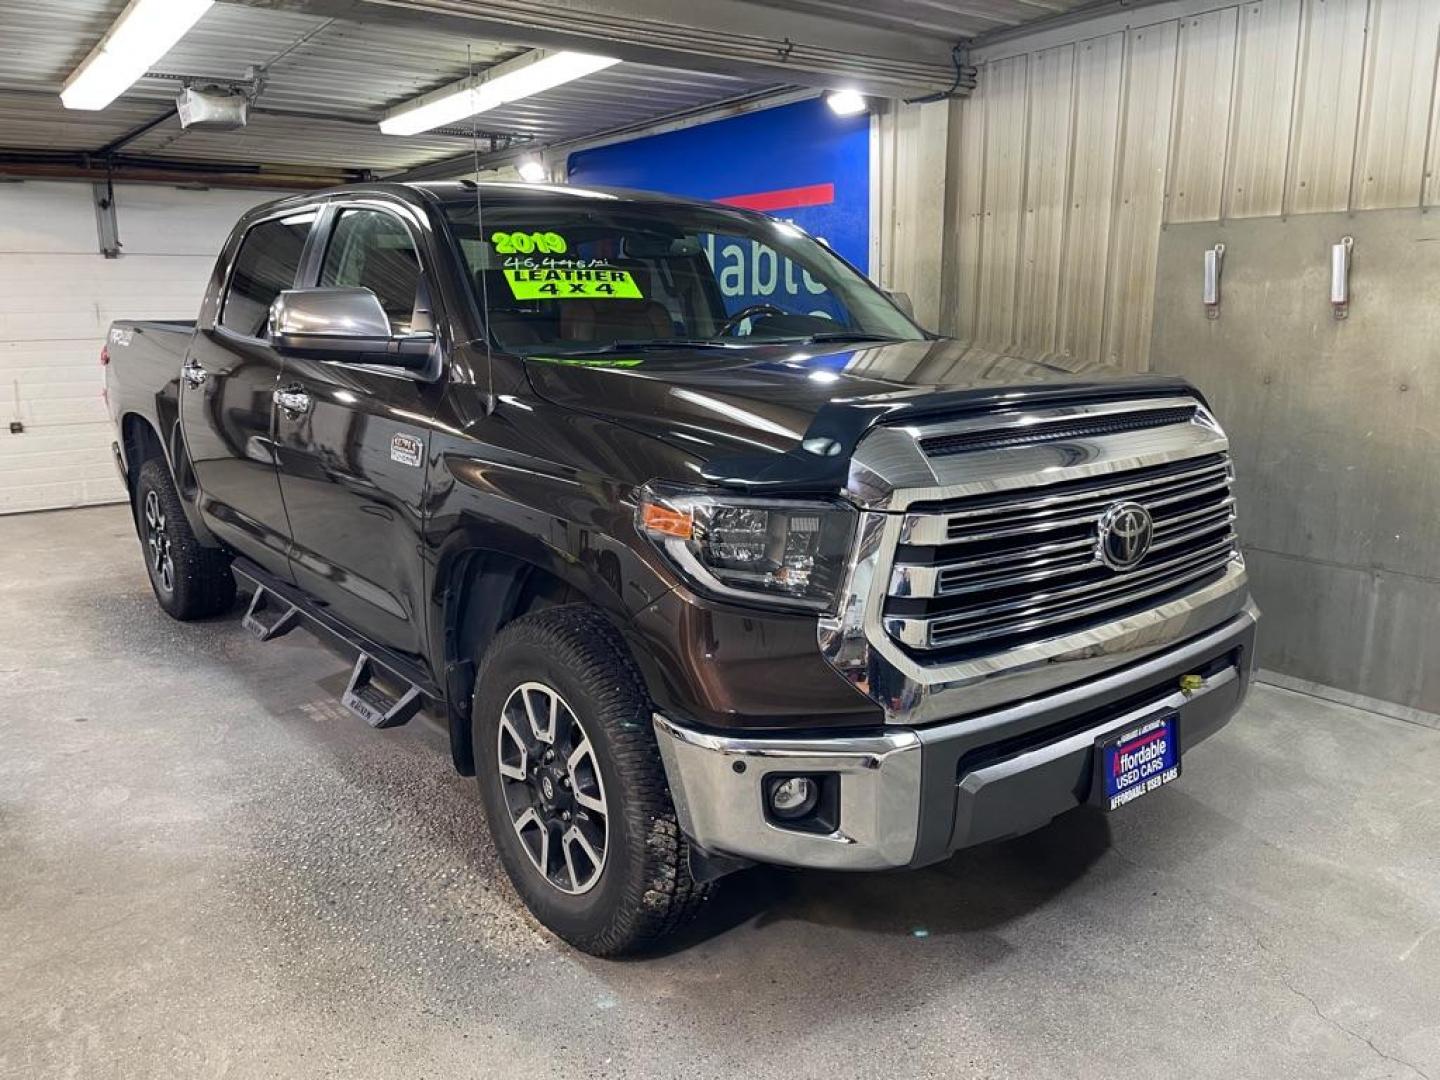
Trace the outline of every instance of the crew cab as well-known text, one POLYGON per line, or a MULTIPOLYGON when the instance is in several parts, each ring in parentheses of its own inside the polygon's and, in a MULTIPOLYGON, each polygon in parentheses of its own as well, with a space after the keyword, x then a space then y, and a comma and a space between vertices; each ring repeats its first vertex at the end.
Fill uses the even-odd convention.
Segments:
POLYGON ((195 323, 120 321, 111 326, 103 359, 117 460, 158 604, 178 620, 220 615, 248 595, 243 623, 264 640, 303 625, 339 640, 356 659, 344 704, 377 728, 403 723, 425 710, 447 726, 454 767, 476 777, 488 827, 521 898, 545 925, 581 949, 608 956, 650 947, 689 918, 726 873, 756 863, 860 871, 923 866, 968 846, 1021 834, 1085 803, 1110 811, 1163 788, 1240 706, 1250 678, 1257 618, 1237 541, 1228 440, 1199 391, 1178 378, 1080 370, 990 353, 932 335, 830 248, 789 223, 745 210, 624 191, 455 182, 363 185, 285 199, 248 212, 224 245, 195 323))

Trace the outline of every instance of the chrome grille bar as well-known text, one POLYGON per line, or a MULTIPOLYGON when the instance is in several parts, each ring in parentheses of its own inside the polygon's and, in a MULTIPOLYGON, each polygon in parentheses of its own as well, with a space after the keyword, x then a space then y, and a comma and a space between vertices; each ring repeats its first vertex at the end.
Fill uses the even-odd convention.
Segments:
POLYGON ((990 639, 1020 635, 1043 629, 1056 623, 1094 615, 1178 588, 1224 569, 1236 555, 1233 541, 1227 540, 1198 560, 1192 557, 1176 560, 1168 564, 1164 575, 1133 575, 1121 584, 1106 582, 1112 591, 1092 601, 1087 594, 1070 593, 1065 601, 1049 606, 1038 604, 1015 611, 1012 618, 992 619, 981 625, 973 625, 955 617, 917 618, 887 616, 884 621, 887 632, 902 643, 921 649, 945 648, 977 643, 990 639))
POLYGON ((1038 491, 1034 488, 983 494, 950 502, 912 505, 903 519, 888 578, 883 625, 888 636, 915 650, 983 648, 994 639, 998 648, 1060 628, 1074 628, 1106 618, 1105 612, 1187 585, 1223 569, 1238 553, 1234 536, 1235 507, 1228 454, 1223 448, 1189 458, 1057 483, 1038 491), (1136 567, 1117 572, 1098 558, 1099 520, 1119 502, 1136 502, 1150 513, 1153 529, 1148 550, 1136 567))
MULTIPOLYGON (((1021 573, 977 577, 971 576, 960 577, 951 566, 943 568, 939 575, 938 591, 930 594, 911 593, 910 595, 946 596, 1002 589, 1088 571, 1099 573, 1105 568, 1091 557, 1079 562, 1072 558, 1052 560, 1054 567, 1021 573)), ((1226 525, 1233 520, 1233 514, 1229 519, 1152 544, 1150 551, 1166 550, 1194 540, 1226 525)), ((1086 553, 1093 552, 1094 541, 1086 541, 1086 553)), ((1106 572, 1106 577, 1113 580, 1114 572, 1106 572)))
MULTIPOLYGON (((899 598, 931 598, 1007 588, 1104 569, 1095 556, 1096 540, 1095 526, 1107 503, 1093 507, 1089 515, 1076 515, 1002 529, 978 530, 938 550, 938 561, 906 554, 903 544, 891 572, 888 595, 899 598), (972 548, 1010 541, 1003 549, 956 558, 949 554, 958 547, 972 548)), ((1155 518, 1151 555, 1214 535, 1232 536, 1235 501, 1226 483, 1188 487, 1183 497, 1173 494, 1143 503, 1155 518), (1188 508, 1169 509, 1183 503, 1188 508)))
POLYGON ((949 519, 976 518, 993 514, 1000 508, 1006 513, 1023 513, 1048 510, 1053 507, 1071 503, 1099 500, 1108 502, 1123 498, 1145 501, 1143 493, 1177 483, 1196 483, 1227 478, 1230 467, 1228 461, 1222 459, 1189 469, 1177 475, 1165 475, 1144 479, 1098 485, 1091 489, 1051 494, 1043 497, 1005 502, 1002 507, 983 507, 948 511, 946 515, 949 519))
POLYGON ((933 546, 1038 532, 1064 525, 1081 523, 1098 515, 1106 506, 1123 498, 1139 502, 1150 508, 1167 506, 1202 494, 1229 491, 1229 461, 1210 462, 1193 472, 1165 475, 1142 481, 1105 485, 1078 492, 1058 493, 1045 498, 997 504, 971 509, 945 510, 930 514, 909 513, 902 528, 901 543, 918 546, 933 546), (991 531, 983 531, 988 517, 991 531))

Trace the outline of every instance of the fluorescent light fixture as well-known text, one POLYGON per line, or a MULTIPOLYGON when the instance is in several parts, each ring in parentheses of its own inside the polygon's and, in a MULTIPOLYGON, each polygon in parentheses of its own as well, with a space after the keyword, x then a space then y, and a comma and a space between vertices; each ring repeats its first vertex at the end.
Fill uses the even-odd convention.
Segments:
POLYGON ((860 94, 853 90, 836 90, 828 94, 825 100, 830 109, 838 116, 852 116, 866 111, 867 105, 866 99, 860 94))
POLYGON ((521 179, 528 183, 542 183, 549 179, 547 171, 542 161, 536 157, 527 157, 520 160, 517 166, 517 171, 521 179))
POLYGON ((213 0, 131 0, 102 40, 66 80, 60 94, 63 105, 71 109, 102 110, 141 77, 178 42, 212 5, 213 0))
POLYGON ((418 98, 390 111, 379 123, 380 131, 392 135, 411 135, 452 124, 474 115, 547 90, 605 69, 619 62, 612 58, 568 51, 534 50, 489 69, 471 79, 465 79, 418 98))

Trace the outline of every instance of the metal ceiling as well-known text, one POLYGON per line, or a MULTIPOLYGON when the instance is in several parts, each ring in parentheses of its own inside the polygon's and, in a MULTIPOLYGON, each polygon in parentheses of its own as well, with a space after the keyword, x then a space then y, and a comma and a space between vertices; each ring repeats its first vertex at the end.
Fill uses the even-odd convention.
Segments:
MULTIPOLYGON (((123 154, 137 158, 387 173, 469 152, 468 128, 403 138, 381 135, 375 124, 391 106, 464 77, 472 64, 479 70, 524 52, 527 46, 466 38, 450 33, 219 3, 140 82, 103 112, 66 111, 57 99, 60 85, 122 11, 125 0, 0 0, 0 148, 55 152, 94 151, 168 111, 182 83, 228 82, 258 89, 248 127, 231 133, 184 130, 174 116, 124 146, 123 154)), ((776 86, 730 77, 624 63, 595 76, 480 116, 479 130, 537 143, 577 138, 760 93, 776 86)))
MULTIPOLYGON (((477 4, 450 0, 244 0, 216 3, 151 72, 100 113, 65 110, 58 101, 59 87, 120 14, 126 0, 0 0, 0 155, 8 162, 96 152, 119 140, 126 158, 160 163, 199 163, 340 176, 403 171, 470 152, 469 131, 453 129, 404 138, 380 135, 376 123, 388 108, 539 45, 552 43, 561 14, 549 0, 477 4), (182 130, 171 110, 176 92, 186 83, 232 83, 255 95, 248 128, 226 133, 182 130)), ((813 86, 849 57, 858 65, 929 72, 929 87, 950 85, 949 42, 1072 10, 1080 0, 711 0, 675 0, 669 20, 641 17, 639 0, 574 0, 571 21, 611 28, 617 67, 480 116, 477 126, 498 138, 484 149, 566 142, 627 130, 723 104, 793 91, 792 81, 813 86), (741 7, 750 17, 721 32, 702 32, 706 20, 727 20, 741 7), (872 41, 883 43, 892 59, 856 52, 872 41), (636 35, 664 38, 663 46, 626 39, 626 26, 636 35), (784 47, 765 60, 765 42, 783 39, 784 47)))
POLYGON ((824 15, 891 31, 924 33, 952 39, 974 38, 1011 29, 1040 19, 1056 17, 1093 4, 1095 0, 766 0, 765 7, 791 12, 824 15))

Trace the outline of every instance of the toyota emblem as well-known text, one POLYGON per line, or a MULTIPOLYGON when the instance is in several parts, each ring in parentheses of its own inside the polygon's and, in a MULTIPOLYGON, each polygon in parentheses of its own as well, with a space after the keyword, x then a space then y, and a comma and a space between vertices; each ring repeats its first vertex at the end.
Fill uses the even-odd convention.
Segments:
POLYGON ((1137 566, 1149 551, 1153 535, 1153 519, 1145 507, 1135 502, 1127 501, 1113 504, 1106 509, 1097 522, 1096 558, 1116 571, 1130 570, 1137 566))

